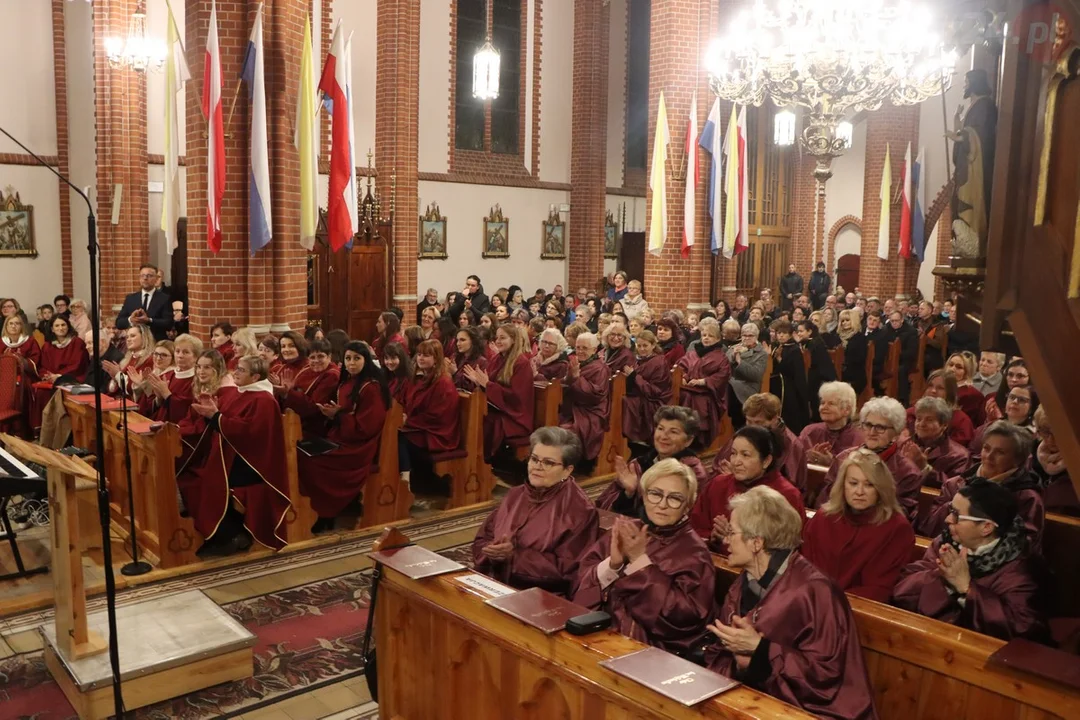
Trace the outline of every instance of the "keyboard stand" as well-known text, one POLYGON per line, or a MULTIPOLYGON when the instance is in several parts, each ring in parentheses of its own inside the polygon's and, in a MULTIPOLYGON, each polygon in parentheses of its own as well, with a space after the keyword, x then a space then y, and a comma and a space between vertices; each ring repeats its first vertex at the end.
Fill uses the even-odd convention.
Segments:
POLYGON ((17 568, 16 572, 0 575, 0 582, 8 580, 18 579, 48 572, 48 565, 27 570, 23 561, 17 542, 17 534, 12 525, 7 513, 10 500, 9 496, 0 497, 0 540, 6 539, 10 544, 12 553, 17 568))

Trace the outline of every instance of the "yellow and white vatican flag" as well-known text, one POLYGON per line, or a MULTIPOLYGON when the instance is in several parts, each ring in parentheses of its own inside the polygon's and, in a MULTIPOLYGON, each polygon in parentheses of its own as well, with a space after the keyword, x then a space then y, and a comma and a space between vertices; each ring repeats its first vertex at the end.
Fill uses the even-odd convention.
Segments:
POLYGON ((313 57, 310 16, 305 21, 304 41, 301 60, 300 83, 295 123, 294 144, 299 153, 300 167, 300 244, 309 251, 313 250, 316 238, 318 218, 318 162, 316 108, 318 101, 313 57))
POLYGON ((880 189, 881 210, 879 227, 878 248, 878 255, 881 260, 889 260, 891 213, 891 193, 892 185, 891 162, 891 153, 889 145, 887 144, 885 160, 880 189))
POLYGON ((167 253, 172 255, 178 243, 176 226, 180 213, 179 148, 178 110, 178 95, 187 80, 191 77, 171 6, 167 3, 168 22, 167 29, 167 52, 165 70, 165 153, 162 213, 160 226, 165 236, 167 253))
POLYGON ((668 226, 666 180, 666 159, 668 146, 670 142, 670 133, 663 90, 660 94, 649 185, 652 192, 651 218, 648 245, 648 251, 656 256, 661 254, 667 234, 668 226))

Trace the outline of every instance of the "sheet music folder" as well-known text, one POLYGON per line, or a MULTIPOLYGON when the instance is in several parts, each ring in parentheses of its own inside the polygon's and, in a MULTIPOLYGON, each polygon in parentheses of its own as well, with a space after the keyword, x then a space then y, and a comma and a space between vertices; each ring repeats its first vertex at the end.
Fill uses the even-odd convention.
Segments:
POLYGON ((414 580, 458 571, 466 569, 464 565, 451 560, 420 546, 410 545, 405 547, 394 548, 389 550, 369 553, 368 557, 414 580))
POLYGON ((531 588, 526 590, 503 596, 489 599, 486 603, 549 635, 564 629, 568 619, 587 613, 589 609, 552 594, 539 588, 531 588))
POLYGON ((599 664, 664 696, 688 707, 693 706, 719 694, 740 686, 738 682, 657 648, 650 647, 619 657, 603 661, 599 664))

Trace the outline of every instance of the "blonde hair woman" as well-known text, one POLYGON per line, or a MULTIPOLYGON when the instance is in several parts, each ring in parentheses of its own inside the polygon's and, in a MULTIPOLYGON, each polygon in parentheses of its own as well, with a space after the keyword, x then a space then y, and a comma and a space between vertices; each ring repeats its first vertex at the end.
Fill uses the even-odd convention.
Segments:
POLYGON ((231 336, 233 345, 235 349, 234 354, 235 358, 248 357, 260 357, 258 340, 254 331, 251 328, 245 327, 237 330, 231 336))
MULTIPOLYGON (((127 350, 120 362, 102 361, 102 366, 112 378, 109 384, 108 392, 115 395, 120 392, 120 374, 126 372, 140 377, 151 372, 153 368, 153 359, 152 354, 155 343, 149 324, 136 324, 124 330, 127 350)), ((128 393, 132 392, 129 388, 128 393)))
POLYGON ((956 406, 967 415, 972 422, 973 426, 977 428, 981 426, 987 421, 986 412, 986 397, 973 384, 978 363, 973 353, 967 352, 958 352, 950 355, 945 365, 945 369, 950 371, 955 375, 957 383, 956 406))
POLYGON ((487 393, 488 411, 484 419, 485 447, 485 458, 491 458, 509 441, 520 441, 528 437, 533 428, 534 401, 533 382, 534 376, 528 354, 528 339, 525 329, 516 327, 511 324, 499 325, 495 335, 495 346, 497 353, 490 361, 486 371, 475 366, 465 367, 465 377, 487 393))

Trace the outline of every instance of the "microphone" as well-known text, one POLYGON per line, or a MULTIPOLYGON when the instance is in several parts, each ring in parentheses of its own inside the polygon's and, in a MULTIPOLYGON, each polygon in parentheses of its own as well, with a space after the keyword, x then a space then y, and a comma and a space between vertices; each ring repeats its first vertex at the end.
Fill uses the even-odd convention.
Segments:
POLYGON ((128 389, 128 385, 129 379, 126 373, 120 372, 116 377, 116 381, 121 393, 126 394, 128 389))

